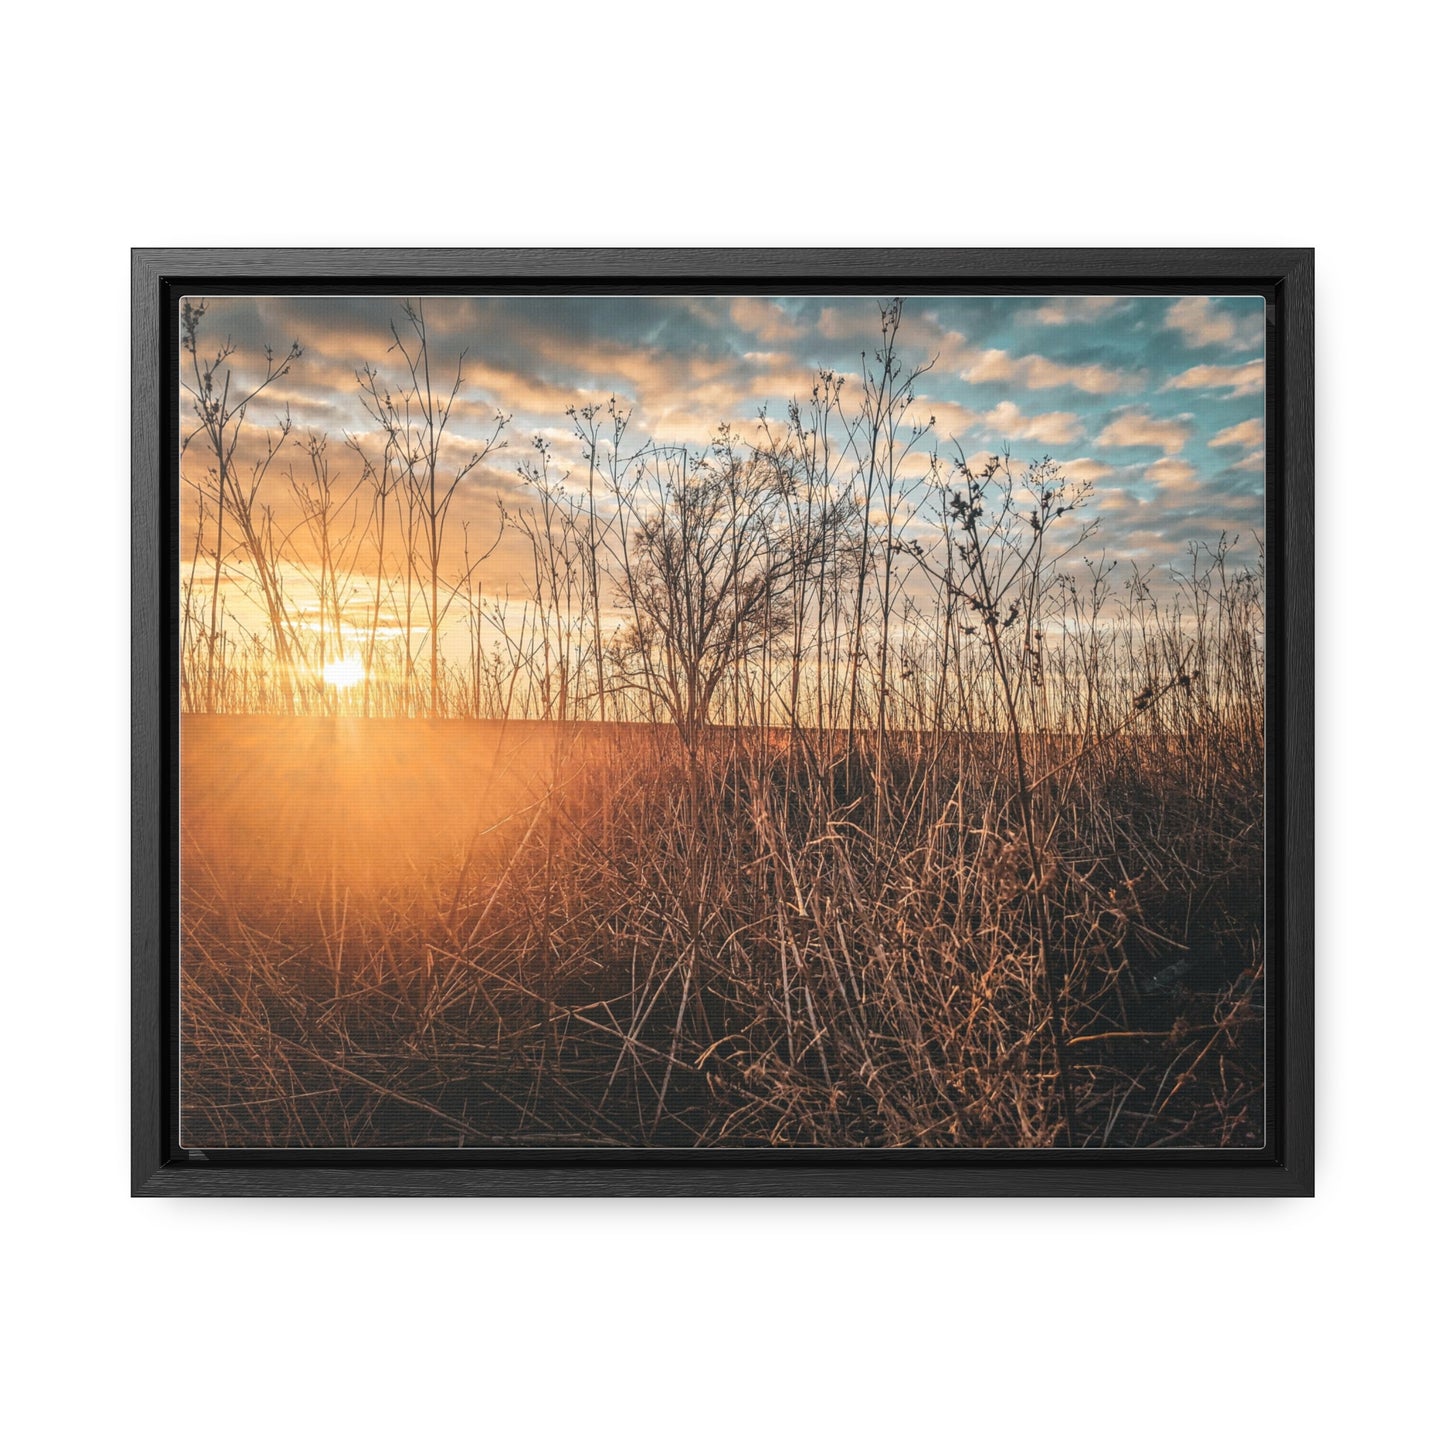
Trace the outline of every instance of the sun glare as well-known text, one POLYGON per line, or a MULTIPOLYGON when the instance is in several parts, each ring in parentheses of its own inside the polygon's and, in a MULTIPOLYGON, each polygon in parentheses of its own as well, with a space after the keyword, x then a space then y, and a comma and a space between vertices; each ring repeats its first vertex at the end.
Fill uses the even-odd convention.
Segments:
POLYGON ((326 664, 323 670, 324 680, 333 687, 343 690, 351 687, 364 680, 365 670, 361 659, 355 656, 346 656, 326 664))

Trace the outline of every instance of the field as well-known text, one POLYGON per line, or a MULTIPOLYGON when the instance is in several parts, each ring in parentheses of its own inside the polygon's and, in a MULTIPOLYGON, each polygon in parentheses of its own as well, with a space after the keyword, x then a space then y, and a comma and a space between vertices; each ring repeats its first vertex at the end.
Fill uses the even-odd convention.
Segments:
POLYGON ((880 821, 842 740, 712 732, 694 763, 667 730, 621 725, 199 717, 186 719, 183 776, 183 1121, 188 1142, 205 1147, 557 1144, 1041 1146, 1259 1143, 1262 1111, 1261 844, 1251 766, 1200 791, 1197 754, 1174 738, 1142 734, 1095 756, 1051 826, 1041 888, 1035 891, 1020 831, 1008 823, 1007 738, 896 738, 889 752, 889 804, 880 821), (1044 946, 1060 993, 1058 1052, 1052 1034, 1044 946))

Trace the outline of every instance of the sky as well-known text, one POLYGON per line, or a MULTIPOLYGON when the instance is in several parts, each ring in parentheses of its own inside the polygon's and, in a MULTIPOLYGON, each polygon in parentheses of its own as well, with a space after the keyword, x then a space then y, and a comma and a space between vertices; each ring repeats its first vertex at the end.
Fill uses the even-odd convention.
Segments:
MULTIPOLYGON (((1008 452, 1021 464, 1048 455, 1095 490, 1087 514, 1099 523, 1092 550, 1158 570, 1187 565, 1187 544, 1238 535, 1247 558, 1264 535, 1264 303, 1260 297, 917 297, 906 298, 898 341, 904 364, 929 368, 916 382, 915 417, 936 422, 913 466, 921 472, 930 445, 946 458, 1008 452)), ((463 386, 453 415, 451 456, 458 459, 490 435, 497 410, 510 416, 503 447, 463 483, 455 515, 484 523, 523 494, 516 467, 533 458, 532 437, 548 438, 559 472, 581 464, 566 408, 613 398, 633 411, 628 440, 705 446, 720 422, 728 421, 745 441, 757 437, 759 409, 780 422, 791 397, 805 398, 820 366, 845 376, 844 407, 861 396, 860 368, 878 342, 880 299, 866 296, 561 296, 425 298, 434 380, 451 378, 461 356, 463 386)), ((303 356, 254 408, 249 421, 265 426, 287 408, 297 435, 326 432, 334 465, 355 468, 344 438, 375 432, 358 400, 357 369, 368 364, 395 386, 405 374, 390 328, 408 335, 400 297, 209 297, 199 345, 204 354, 229 335, 238 382, 254 375, 268 345, 279 354, 299 341, 303 356)), ((499 589, 521 565, 521 551, 504 545, 493 560, 499 589)), ((181 431, 192 419, 183 397, 181 431)), ((926 498, 916 525, 927 525, 926 498)))

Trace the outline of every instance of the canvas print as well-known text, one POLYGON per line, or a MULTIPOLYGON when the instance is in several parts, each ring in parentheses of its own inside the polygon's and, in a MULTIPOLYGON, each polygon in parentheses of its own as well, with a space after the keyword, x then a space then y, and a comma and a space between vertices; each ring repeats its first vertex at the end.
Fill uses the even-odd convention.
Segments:
POLYGON ((1265 1143, 1266 317, 1259 295, 193 295, 177 320, 176 668, 180 715, 178 1083, 182 1144, 189 1149, 1257 1149, 1265 1143))

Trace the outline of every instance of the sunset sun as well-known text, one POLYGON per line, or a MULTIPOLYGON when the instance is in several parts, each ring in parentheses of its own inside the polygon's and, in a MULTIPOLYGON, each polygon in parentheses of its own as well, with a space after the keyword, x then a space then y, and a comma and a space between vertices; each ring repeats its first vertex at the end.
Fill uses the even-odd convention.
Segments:
POLYGON ((327 663, 323 669, 323 677, 326 683, 340 690, 348 689, 364 680, 365 670, 361 659, 352 654, 327 663))

